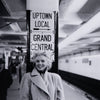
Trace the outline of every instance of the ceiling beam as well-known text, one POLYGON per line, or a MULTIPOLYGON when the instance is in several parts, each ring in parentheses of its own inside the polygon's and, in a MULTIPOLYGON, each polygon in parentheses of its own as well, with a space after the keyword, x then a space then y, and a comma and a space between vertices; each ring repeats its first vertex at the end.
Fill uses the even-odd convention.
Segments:
POLYGON ((27 36, 27 32, 26 31, 24 32, 20 32, 8 31, 0 31, 0 35, 17 35, 21 36, 19 35, 27 36))
POLYGON ((15 16, 17 17, 7 16, 0 16, 0 18, 6 21, 7 22, 25 22, 26 21, 26 17, 21 16, 23 17, 15 16))
POLYGON ((65 47, 66 47, 75 41, 90 33, 99 27, 100 27, 100 12, 97 13, 97 14, 86 23, 84 24, 76 31, 67 38, 63 40, 63 41, 59 43, 59 50, 61 50, 65 47))

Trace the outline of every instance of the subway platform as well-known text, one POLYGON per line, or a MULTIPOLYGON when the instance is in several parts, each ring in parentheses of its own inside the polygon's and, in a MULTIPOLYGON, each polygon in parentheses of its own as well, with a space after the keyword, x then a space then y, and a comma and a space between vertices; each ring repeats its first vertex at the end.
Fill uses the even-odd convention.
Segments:
MULTIPOLYGON (((65 96, 65 100, 98 100, 96 99, 90 95, 76 87, 71 84, 67 82, 63 81, 64 91, 65 96)), ((13 78, 13 83, 12 84, 8 90, 7 100, 19 100, 19 95, 20 97, 19 90, 19 85, 18 78, 16 77, 13 78)))

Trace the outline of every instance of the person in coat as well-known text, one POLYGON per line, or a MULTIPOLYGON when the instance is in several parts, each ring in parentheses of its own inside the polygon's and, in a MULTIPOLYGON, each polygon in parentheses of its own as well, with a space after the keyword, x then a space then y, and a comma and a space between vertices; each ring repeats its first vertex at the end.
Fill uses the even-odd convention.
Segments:
POLYGON ((20 84, 22 77, 26 72, 26 64, 23 56, 19 56, 19 63, 17 67, 16 65, 17 70, 17 74, 19 81, 20 84))
POLYGON ((0 59, 0 100, 6 100, 7 96, 7 89, 9 88, 13 81, 10 73, 9 70, 8 70, 4 68, 5 64, 5 62, 1 57, 0 59))
POLYGON ((36 54, 35 58, 34 56, 34 60, 35 66, 33 70, 31 70, 33 71, 25 74, 24 75, 21 82, 20 91, 21 93, 20 94, 21 100, 65 100, 64 97, 64 93, 62 83, 61 77, 58 74, 49 72, 47 71, 49 70, 51 66, 51 62, 49 58, 48 58, 46 54, 42 53, 38 54, 36 54))

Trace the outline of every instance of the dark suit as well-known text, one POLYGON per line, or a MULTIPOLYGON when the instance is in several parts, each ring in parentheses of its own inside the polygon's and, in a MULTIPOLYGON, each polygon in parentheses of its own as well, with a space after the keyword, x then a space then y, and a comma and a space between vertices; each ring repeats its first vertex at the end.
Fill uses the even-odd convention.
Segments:
POLYGON ((12 78, 9 71, 5 69, 3 69, 0 73, 0 100, 6 100, 7 92, 8 87, 9 88, 12 83, 12 78))

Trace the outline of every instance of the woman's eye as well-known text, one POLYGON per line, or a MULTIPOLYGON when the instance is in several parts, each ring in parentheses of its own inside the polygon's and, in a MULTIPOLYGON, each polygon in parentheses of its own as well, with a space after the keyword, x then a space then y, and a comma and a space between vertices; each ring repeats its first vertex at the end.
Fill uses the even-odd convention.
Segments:
POLYGON ((39 62, 39 60, 35 61, 38 62, 39 62))
POLYGON ((46 62, 43 60, 41 60, 41 62, 46 62))
POLYGON ((45 62, 45 60, 36 60, 37 63, 41 62, 45 62))

